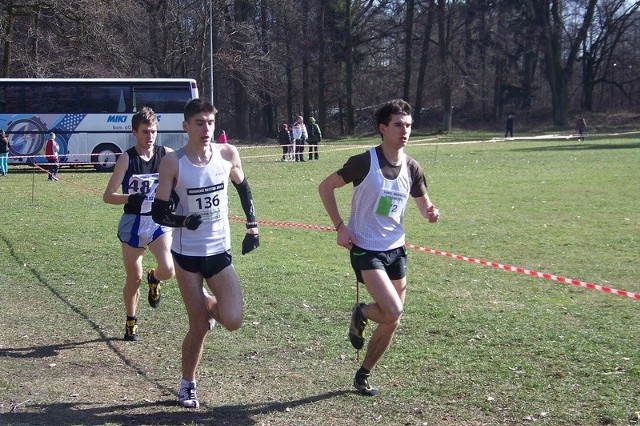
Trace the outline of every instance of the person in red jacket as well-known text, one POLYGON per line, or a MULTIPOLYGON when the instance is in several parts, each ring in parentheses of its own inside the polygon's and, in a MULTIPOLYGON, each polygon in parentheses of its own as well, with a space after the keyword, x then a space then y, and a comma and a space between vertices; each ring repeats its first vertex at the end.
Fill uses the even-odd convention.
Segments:
POLYGON ((55 181, 59 181, 57 176, 59 168, 59 162, 58 158, 59 146, 55 139, 56 139, 56 135, 52 132, 51 132, 47 141, 45 149, 45 157, 47 162, 48 180, 55 181))

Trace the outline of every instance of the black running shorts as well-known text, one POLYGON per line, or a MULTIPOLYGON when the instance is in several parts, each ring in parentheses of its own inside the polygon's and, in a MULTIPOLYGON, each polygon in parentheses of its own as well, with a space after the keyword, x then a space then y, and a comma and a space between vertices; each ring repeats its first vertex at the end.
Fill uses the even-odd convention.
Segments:
POLYGON ((391 280, 396 280, 404 278, 406 274, 407 261, 406 248, 403 246, 386 251, 368 251, 354 245, 350 252, 351 263, 358 281, 364 283, 361 271, 375 269, 385 270, 391 280))
POLYGON ((228 251, 219 254, 208 256, 192 256, 184 255, 171 251, 175 262, 183 269, 189 272, 196 273, 200 273, 206 280, 232 264, 232 256, 228 251))

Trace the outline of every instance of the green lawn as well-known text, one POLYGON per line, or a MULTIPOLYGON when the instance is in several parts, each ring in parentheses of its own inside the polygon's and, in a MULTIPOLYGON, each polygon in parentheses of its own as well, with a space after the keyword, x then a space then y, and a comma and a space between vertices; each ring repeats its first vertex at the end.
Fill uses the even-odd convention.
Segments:
MULTIPOLYGON (((65 424, 108 425, 170 424, 205 425, 490 425, 494 424, 625 425, 640 423, 640 301, 415 250, 409 250, 409 286, 403 321, 394 342, 373 373, 372 382, 382 393, 375 399, 352 394, 351 379, 359 364, 346 336, 351 307, 355 301, 355 282, 346 251, 338 246, 316 191, 320 181, 343 164, 346 158, 378 143, 378 138, 324 142, 320 162, 282 163, 277 146, 241 147, 244 168, 253 189, 260 226, 261 247, 247 256, 239 255, 244 224, 232 221, 234 264, 244 284, 245 325, 234 334, 217 327, 208 338, 198 377, 200 410, 188 411, 176 405, 177 384, 180 378, 180 346, 188 322, 174 279, 164 284, 165 299, 157 310, 150 309, 142 296, 139 311, 140 342, 123 342, 124 314, 121 298, 124 277, 116 231, 121 209, 101 202, 109 174, 64 167, 56 184, 30 169, 14 167, 0 181, 3 207, 0 236, 0 424, 19 425, 65 424)), ((571 139, 491 140, 483 135, 461 133, 442 137, 414 135, 407 150, 425 168, 431 197, 442 213, 439 224, 427 224, 410 202, 405 220, 409 244, 547 273, 640 294, 638 255, 640 244, 640 139, 638 135, 591 137, 585 143, 571 139)), ((337 193, 345 218, 348 213, 349 187, 337 193)), ((233 187, 230 192, 232 215, 243 215, 233 187)), ((144 267, 154 266, 149 255, 144 267)))

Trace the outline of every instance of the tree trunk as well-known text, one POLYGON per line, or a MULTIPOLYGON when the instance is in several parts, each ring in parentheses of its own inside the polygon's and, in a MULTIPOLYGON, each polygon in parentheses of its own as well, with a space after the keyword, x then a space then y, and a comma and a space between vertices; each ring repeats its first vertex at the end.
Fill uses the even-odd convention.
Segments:
POLYGON ((442 125, 442 132, 448 132, 451 130, 452 120, 452 87, 449 63, 450 61, 448 47, 449 40, 446 35, 447 20, 446 17, 446 10, 447 0, 438 0, 438 42, 440 62, 441 80, 441 86, 440 90, 443 116, 442 125))
POLYGON ((494 62, 495 62, 495 69, 494 73, 495 77, 494 81, 493 100, 493 119, 497 122, 500 118, 504 116, 504 102, 503 89, 505 77, 505 62, 506 62, 504 58, 496 58, 494 62))
POLYGON ((305 122, 308 123, 311 112, 309 91, 310 93, 309 82, 309 52, 308 33, 307 29, 309 28, 309 0, 303 0, 302 3, 303 21, 302 30, 302 96, 303 117, 305 122))
MULTIPOLYGON (((260 91, 260 96, 263 102, 262 113, 262 118, 261 122, 263 127, 261 133, 263 135, 267 135, 271 137, 277 137, 278 129, 275 123, 275 110, 273 97, 270 91, 265 89, 260 91)), ((263 2, 260 6, 261 25, 262 47, 263 54, 267 55, 270 49, 267 41, 268 39, 267 34, 269 33, 270 27, 268 17, 267 5, 263 2)), ((264 81, 268 81, 268 71, 264 70, 264 81)))
POLYGON ((435 13, 435 0, 429 0, 427 6, 427 18, 425 22, 423 33, 423 39, 418 76, 414 106, 414 118, 416 123, 420 126, 423 104, 422 100, 423 98, 425 89, 426 71, 428 59, 428 51, 435 13))
POLYGON ((4 42, 3 51, 2 70, 1 77, 9 77, 11 57, 12 40, 14 23, 15 18, 14 11, 13 2, 12 0, 8 0, 5 6, 6 25, 4 29, 4 42))
POLYGON ((317 69, 318 75, 318 119, 321 132, 325 133, 325 125, 327 117, 327 110, 325 94, 325 84, 326 78, 325 74, 326 70, 325 66, 326 60, 325 27, 325 12, 327 5, 325 0, 320 0, 319 16, 318 21, 318 52, 319 56, 317 69))
POLYGON ((409 95, 411 86, 412 64, 412 46, 413 32, 414 8, 415 0, 408 0, 406 4, 407 9, 405 23, 405 41, 404 45, 405 49, 404 56, 404 80, 403 99, 410 103, 409 95))
POLYGON ((350 135, 353 134, 355 127, 355 119, 354 96, 353 91, 354 77, 353 26, 352 21, 351 0, 346 0, 345 17, 345 21, 346 43, 345 48, 346 52, 345 65, 345 88, 346 94, 345 98, 346 106, 346 133, 350 135))
MULTIPOLYGON (((250 106, 249 97, 245 86, 242 81, 242 76, 235 73, 233 81, 235 98, 235 118, 234 129, 239 139, 245 140, 249 138, 250 122, 250 116, 249 112, 250 106)), ((243 23, 249 19, 250 4, 249 0, 236 0, 235 5, 235 16, 236 22, 243 23)), ((245 51, 246 42, 246 35, 241 30, 235 33, 234 42, 234 48, 239 52, 245 51)))

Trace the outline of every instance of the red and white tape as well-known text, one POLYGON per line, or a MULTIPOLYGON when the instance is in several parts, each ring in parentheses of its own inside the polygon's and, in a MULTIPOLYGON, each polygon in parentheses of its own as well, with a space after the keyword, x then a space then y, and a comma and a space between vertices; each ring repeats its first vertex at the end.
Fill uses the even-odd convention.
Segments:
POLYGON ((640 293, 634 293, 605 286, 552 274, 509 265, 496 262, 459 255, 438 250, 423 247, 408 243, 405 243, 406 247, 420 251, 464 261, 507 271, 558 282, 569 284, 576 286, 595 290, 631 298, 636 300, 640 300, 640 293))
MULTIPOLYGON (((422 252, 450 258, 502 270, 558 282, 626 297, 636 300, 640 300, 640 294, 583 281, 576 279, 568 278, 561 276, 500 263, 451 253, 439 250, 423 247, 409 243, 405 243, 406 247, 422 252)), ((259 225, 309 229, 325 231, 335 231, 333 227, 275 221, 258 221, 259 225)), ((231 220, 238 221, 244 221, 244 219, 239 217, 230 217, 231 220)))

